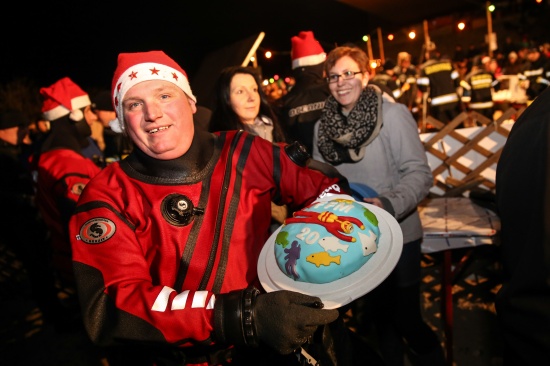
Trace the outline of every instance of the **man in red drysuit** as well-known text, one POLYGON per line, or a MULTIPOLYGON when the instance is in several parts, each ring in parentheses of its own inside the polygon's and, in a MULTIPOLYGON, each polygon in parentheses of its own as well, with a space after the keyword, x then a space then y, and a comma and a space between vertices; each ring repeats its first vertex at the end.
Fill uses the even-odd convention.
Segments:
POLYGON ((275 144, 241 131, 230 131, 213 134, 193 128, 196 101, 184 70, 162 51, 120 54, 112 85, 113 103, 121 126, 136 147, 126 159, 109 165, 86 186, 70 225, 74 266, 85 326, 92 340, 99 345, 127 344, 132 345, 119 362, 137 364, 202 364, 260 365, 291 364, 299 361, 292 352, 308 340, 319 327, 338 319, 339 311, 320 309, 320 298, 285 290, 264 294, 258 279, 257 264, 259 253, 269 236, 271 200, 295 210, 304 207, 322 195, 345 192, 348 182, 329 166, 310 159, 305 149, 298 144, 275 144))

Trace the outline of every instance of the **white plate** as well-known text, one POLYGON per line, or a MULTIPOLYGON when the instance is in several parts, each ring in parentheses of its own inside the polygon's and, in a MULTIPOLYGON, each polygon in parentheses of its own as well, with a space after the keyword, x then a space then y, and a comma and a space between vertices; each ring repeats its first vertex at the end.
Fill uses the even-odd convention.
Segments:
MULTIPOLYGON (((267 292, 282 290, 289 290, 303 293, 321 298, 326 309, 338 308, 349 303, 371 291, 387 278, 395 267, 401 255, 403 244, 403 238, 401 229, 397 221, 386 211, 374 205, 357 201, 376 215, 381 233, 377 252, 372 256, 370 260, 357 271, 339 280, 324 284, 310 284, 294 280, 286 276, 279 268, 276 262, 274 252, 275 239, 281 228, 277 229, 266 242, 260 254, 258 262, 258 273, 261 284, 267 292)), ((332 200, 339 197, 337 194, 318 200, 323 201, 332 200)))

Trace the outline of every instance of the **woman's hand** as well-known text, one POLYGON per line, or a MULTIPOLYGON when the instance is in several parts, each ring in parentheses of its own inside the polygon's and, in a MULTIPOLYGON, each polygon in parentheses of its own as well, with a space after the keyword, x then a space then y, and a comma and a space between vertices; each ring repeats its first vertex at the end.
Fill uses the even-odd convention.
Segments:
POLYGON ((372 204, 383 209, 384 208, 382 203, 380 199, 375 197, 373 198, 363 198, 363 200, 364 202, 372 204))

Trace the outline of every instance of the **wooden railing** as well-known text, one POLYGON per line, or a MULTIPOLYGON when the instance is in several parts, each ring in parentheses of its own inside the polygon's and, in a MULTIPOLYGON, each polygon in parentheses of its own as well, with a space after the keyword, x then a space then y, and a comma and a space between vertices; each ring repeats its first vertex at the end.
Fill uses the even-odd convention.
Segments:
POLYGON ((473 188, 478 187, 492 191, 495 189, 495 176, 497 163, 513 123, 525 109, 525 106, 518 109, 512 107, 507 110, 496 120, 492 121, 476 112, 463 112, 446 125, 430 116, 427 117, 427 124, 434 127, 437 131, 421 134, 421 136, 434 177, 434 185, 431 191, 431 197, 446 196, 458 196, 473 188), (480 127, 458 128, 474 120, 478 121, 485 125, 480 127))

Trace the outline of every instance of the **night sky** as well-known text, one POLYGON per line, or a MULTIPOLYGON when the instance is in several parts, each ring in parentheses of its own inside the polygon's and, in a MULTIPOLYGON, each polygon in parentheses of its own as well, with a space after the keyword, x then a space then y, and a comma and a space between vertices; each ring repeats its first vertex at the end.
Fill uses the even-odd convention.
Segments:
POLYGON ((48 85, 67 75, 84 88, 109 87, 119 52, 162 50, 181 64, 188 73, 192 84, 194 75, 206 55, 228 45, 263 32, 267 33, 260 47, 282 52, 269 61, 260 58, 259 63, 265 75, 290 70, 290 38, 302 30, 313 30, 316 36, 327 48, 350 41, 359 41, 367 26, 369 19, 368 14, 332 0, 224 1, 197 1, 189 5, 190 1, 174 1, 158 0, 146 3, 137 1, 111 1, 109 5, 102 2, 58 1, 43 2, 36 5, 21 2, 9 4, 15 10, 9 13, 4 10, 0 28, 2 39, 2 55, 0 59, 0 84, 18 78, 32 79, 40 86, 48 85))
MULTIPOLYGON (((193 88, 193 79, 205 57, 221 48, 258 34, 263 31, 266 35, 260 47, 280 52, 270 60, 265 60, 260 52, 258 62, 264 76, 271 76, 275 73, 286 74, 290 72, 290 38, 303 30, 312 30, 327 52, 336 45, 351 42, 361 44, 361 37, 379 26, 388 27, 380 19, 335 0, 156 0, 148 2, 136 1, 89 1, 85 0, 34 2, 18 1, 6 3, 0 21, 1 46, 0 63, 0 85, 18 78, 32 79, 38 86, 47 86, 66 75, 84 88, 109 88, 119 52, 162 50, 177 61, 187 71, 193 88)), ((480 0, 455 0, 457 4, 468 4, 478 7, 480 0)), ((422 22, 422 1, 418 0, 417 15, 422 22)), ((388 0, 396 3, 396 12, 400 2, 410 0, 388 0)))

